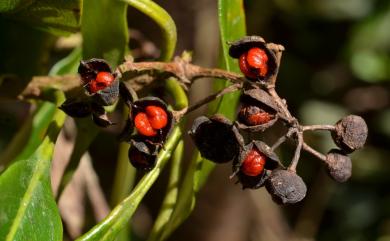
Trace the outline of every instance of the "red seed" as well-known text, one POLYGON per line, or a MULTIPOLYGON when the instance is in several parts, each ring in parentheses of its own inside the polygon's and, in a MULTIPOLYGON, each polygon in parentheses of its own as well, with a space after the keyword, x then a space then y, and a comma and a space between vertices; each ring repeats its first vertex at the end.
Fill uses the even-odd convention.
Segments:
POLYGON ((247 78, 252 79, 256 79, 257 77, 257 71, 255 69, 251 69, 248 64, 247 62, 246 53, 244 53, 240 56, 239 61, 239 67, 241 71, 247 78))
POLYGON ((256 106, 248 105, 242 107, 239 112, 239 117, 241 121, 250 126, 261 125, 267 123, 272 119, 273 119, 273 115, 256 106))
POLYGON ((168 121, 168 116, 166 112, 163 108, 156 106, 147 106, 145 110, 146 112, 146 114, 151 126, 155 129, 159 129, 163 128, 167 125, 168 121))
POLYGON ((150 137, 158 135, 157 134, 157 133, 153 128, 150 123, 148 117, 145 113, 141 112, 137 114, 134 120, 135 126, 139 134, 150 137))
POLYGON ((248 51, 247 56, 247 61, 250 67, 253 68, 260 68, 267 65, 268 59, 268 57, 265 51, 259 48, 252 48, 248 51))
POLYGON ((93 79, 89 85, 90 91, 91 93, 95 93, 100 90, 104 89, 109 86, 113 82, 115 78, 114 77, 111 73, 107 72, 99 72, 96 77, 94 81, 93 79))
POLYGON ((258 151, 256 150, 258 149, 252 149, 247 155, 241 166, 241 170, 245 175, 250 176, 257 176, 259 175, 263 172, 265 163, 266 163, 266 156, 262 153, 258 151))

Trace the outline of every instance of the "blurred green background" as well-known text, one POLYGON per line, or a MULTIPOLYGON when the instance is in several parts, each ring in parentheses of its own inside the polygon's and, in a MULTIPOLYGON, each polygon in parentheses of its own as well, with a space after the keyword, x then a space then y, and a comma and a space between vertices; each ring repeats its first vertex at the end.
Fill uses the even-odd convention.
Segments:
MULTIPOLYGON (((194 213, 174 234, 169 240, 273 241, 282 240, 356 241, 371 240, 390 241, 390 166, 389 162, 390 146, 390 0, 271 0, 251 0, 245 2, 248 35, 260 35, 270 42, 280 43, 285 46, 277 87, 279 94, 287 100, 292 113, 296 114, 302 124, 332 124, 345 115, 352 113, 363 116, 369 127, 369 137, 365 148, 353 154, 353 176, 347 183, 337 184, 327 176, 321 163, 307 153, 303 154, 298 167, 298 172, 304 179, 308 187, 307 197, 299 204, 282 208, 273 203, 264 189, 253 191, 243 191, 228 178, 231 171, 229 165, 217 167, 200 193, 194 213)), ((5 16, 0 19, 0 56, 0 73, 16 73, 22 77, 46 74, 52 65, 71 51, 74 45, 60 45, 61 41, 47 33, 31 28, 27 24, 11 20, 5 16)), ((220 47, 216 0, 179 0, 163 1, 156 1, 168 11, 175 21, 178 29, 178 40, 177 55, 184 50, 193 50, 195 64, 211 67, 216 66, 220 47)), ((102 185, 108 197, 116 164, 105 162, 116 153, 115 129, 101 133, 91 146, 91 154, 102 185)), ((151 190, 134 218, 132 227, 136 239, 143 240, 151 227, 153 218, 157 215, 166 181, 164 176, 151 190)), ((0 151, 5 148, 28 114, 29 106, 24 102, 0 102, 0 151)), ((128 13, 129 27, 142 37, 158 46, 162 39, 157 26, 143 14, 129 8, 128 13)), ((308 143, 325 153, 335 146, 327 132, 304 135, 308 143)), ((191 91, 191 100, 195 101, 210 92, 210 80, 199 80, 191 91)), ((290 160, 293 150, 286 144, 279 154, 282 159, 290 160)), ((275 140, 279 134, 277 130, 267 134, 268 140, 275 140)), ((139 47, 130 42, 130 48, 136 51, 139 47)), ((189 140, 186 146, 193 146, 189 140)), ((201 114, 197 111, 192 117, 201 114)))

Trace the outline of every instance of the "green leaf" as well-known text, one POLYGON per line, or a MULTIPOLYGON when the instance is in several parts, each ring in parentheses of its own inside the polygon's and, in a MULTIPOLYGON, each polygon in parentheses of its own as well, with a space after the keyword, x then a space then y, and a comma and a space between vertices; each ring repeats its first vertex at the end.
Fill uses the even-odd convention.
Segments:
MULTIPOLYGON (((209 174, 214 168, 214 164, 202 158, 198 152, 196 152, 186 174, 182 185, 179 192, 179 197, 169 223, 166 227, 162 235, 159 240, 166 240, 172 232, 190 215, 195 205, 195 197, 200 188, 205 182, 209 174)), ((219 19, 223 61, 223 67, 230 71, 240 72, 236 62, 228 56, 228 47, 227 42, 235 40, 244 36, 246 32, 245 23, 245 17, 242 0, 219 0, 219 19)), ((224 95, 215 112, 221 113, 231 119, 234 118, 237 102, 238 104, 239 93, 231 93, 233 94, 224 95)), ((230 84, 228 81, 218 82, 218 89, 222 88, 230 84)))
POLYGON ((68 34, 79 30, 80 8, 80 0, 41 0, 37 1, 31 0, 7 0, 3 1, 0 1, 0 11, 4 16, 43 30, 58 35, 68 35, 68 34))
POLYGON ((114 240, 117 234, 122 230, 124 226, 128 224, 129 219, 131 218, 142 199, 147 192, 154 183, 158 177, 166 163, 169 159, 173 151, 176 147, 182 135, 181 131, 179 127, 175 127, 165 144, 163 149, 158 155, 155 168, 148 172, 138 183, 130 195, 114 208, 107 217, 81 237, 76 240, 79 241, 105 241, 114 240))
POLYGON ((81 23, 83 40, 83 59, 96 58, 102 58, 106 60, 114 67, 122 61, 127 50, 128 39, 129 37, 126 16, 127 4, 121 1, 103 0, 83 0, 82 15, 81 23))
MULTIPOLYGON (((52 155, 54 148, 54 143, 65 118, 63 111, 57 110, 51 123, 47 135, 37 149, 30 155, 26 157, 23 153, 10 165, 0 177, 0 188, 1 192, 0 199, 0 239, 5 241, 24 240, 35 241, 48 240, 62 240, 62 224, 57 207, 52 195, 50 180, 50 167, 52 155)), ((50 104, 52 108, 56 109, 56 105, 50 104)))
POLYGON ((63 75, 73 73, 77 73, 78 68, 80 60, 82 59, 81 56, 82 52, 81 51, 81 47, 76 47, 70 54, 56 63, 51 69, 49 73, 49 75, 53 76, 54 75, 63 75))
POLYGON ((46 102, 38 105, 37 110, 31 115, 30 115, 21 128, 13 138, 11 142, 7 147, 0 157, 0 163, 3 167, 8 164, 18 156, 20 158, 26 158, 30 156, 37 148, 43 140, 48 127, 51 123, 51 121, 55 113, 55 109, 52 104, 46 102))
POLYGON ((121 0, 142 12, 146 15, 151 18, 159 25, 163 32, 163 35, 165 42, 162 49, 162 53, 160 59, 167 61, 171 59, 173 55, 176 46, 177 36, 176 26, 173 20, 169 14, 162 8, 151 0, 121 0))

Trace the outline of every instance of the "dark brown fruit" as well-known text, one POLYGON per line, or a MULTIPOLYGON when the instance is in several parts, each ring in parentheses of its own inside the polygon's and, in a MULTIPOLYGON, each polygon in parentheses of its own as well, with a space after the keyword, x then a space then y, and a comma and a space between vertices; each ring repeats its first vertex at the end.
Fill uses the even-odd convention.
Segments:
POLYGON ((307 189, 305 184, 300 176, 293 172, 286 170, 277 169, 272 172, 270 176, 266 181, 265 185, 268 192, 271 194, 272 198, 276 203, 285 205, 286 204, 293 204, 298 202, 302 200, 306 195, 307 189))
POLYGON ((345 117, 340 120, 335 124, 336 130, 332 134, 333 139, 336 145, 348 153, 352 152, 363 147, 366 141, 368 133, 368 128, 366 123, 362 117, 354 115, 350 115, 345 117))
POLYGON ((130 141, 131 146, 130 147, 128 153, 129 160, 132 165, 137 169, 139 170, 148 171, 154 168, 156 162, 158 151, 158 150, 157 146, 153 145, 147 143, 142 141, 142 138, 135 137, 134 139, 130 141))
POLYGON ((329 151, 326 157, 327 172, 331 178, 340 183, 342 183, 346 181, 351 177, 352 171, 352 163, 350 157, 347 155, 341 150, 335 149, 331 149, 333 150, 329 151))
POLYGON ((101 106, 93 103, 91 106, 92 106, 92 119, 97 126, 105 128, 107 127, 111 125, 112 125, 116 124, 110 121, 104 108, 101 106))
POLYGON ((231 161, 237 157, 239 153, 240 149, 240 142, 236 135, 239 135, 230 121, 224 117, 220 115, 216 115, 210 118, 202 116, 195 119, 192 127, 189 133, 198 149, 203 157, 211 161, 218 163, 225 163, 231 161))

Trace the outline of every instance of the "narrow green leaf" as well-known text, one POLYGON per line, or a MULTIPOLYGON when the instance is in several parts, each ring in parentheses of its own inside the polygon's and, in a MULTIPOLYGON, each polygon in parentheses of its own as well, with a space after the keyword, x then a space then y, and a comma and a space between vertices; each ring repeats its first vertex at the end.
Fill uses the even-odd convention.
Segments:
MULTIPOLYGON (((62 239, 62 224, 57 207, 52 195, 50 180, 50 168, 52 155, 56 138, 65 119, 63 111, 57 110, 52 121, 50 123, 48 133, 39 146, 32 154, 26 157, 22 155, 6 169, 0 177, 0 190, 2 190, 2 195, 0 195, 0 240, 10 241, 21 240, 38 241, 45 240, 49 241, 62 239)), ((55 105, 51 104, 52 108, 56 109, 55 105)))
POLYGON ((127 50, 127 45, 129 37, 126 16, 127 4, 121 1, 105 0, 83 0, 82 15, 81 23, 83 40, 83 59, 96 58, 102 58, 106 60, 114 67, 122 61, 127 50))
MULTIPOLYGON (((209 174, 214 168, 214 164, 202 158, 198 152, 196 152, 189 168, 179 192, 179 197, 169 223, 166 227, 163 234, 159 240, 166 240, 172 232, 190 215, 195 205, 195 197, 200 188, 205 182, 209 174)), ((239 71, 237 64, 228 54, 228 48, 227 41, 232 41, 244 36, 246 32, 245 21, 245 15, 242 0, 219 0, 218 5, 219 20, 220 28, 222 51, 223 65, 222 67, 230 71, 239 71)), ((223 114, 228 118, 233 119, 238 101, 239 93, 232 93, 223 96, 218 105, 216 112, 223 114)), ((229 85, 229 82, 224 81, 217 84, 216 88, 219 89, 229 85)))
POLYGON ((54 75, 62 75, 72 73, 77 73, 77 68, 78 70, 79 63, 82 58, 81 57, 82 52, 81 47, 76 47, 70 54, 56 63, 51 69, 49 73, 49 75, 53 76, 54 75))
POLYGON ((173 20, 169 14, 162 8, 151 0, 122 0, 151 18, 159 25, 163 32, 165 43, 162 49, 162 53, 160 59, 167 61, 171 59, 173 55, 176 46, 177 36, 176 26, 173 20))
POLYGON ((175 127, 165 144, 163 150, 158 154, 157 161, 155 168, 148 172, 139 182, 134 189, 131 194, 112 210, 110 214, 107 217, 81 237, 76 240, 78 241, 95 241, 93 240, 105 241, 114 240, 116 236, 128 222, 146 193, 155 182, 164 166, 171 156, 172 153, 181 138, 182 133, 179 127, 175 127))
POLYGON ((13 19, 23 23, 57 35, 67 35, 70 33, 78 31, 80 26, 79 24, 80 14, 80 6, 81 0, 69 0, 65 1, 51 0, 41 0, 37 1, 31 0, 6 0, 4 1, 0 1, 0 11, 5 17, 13 19))

